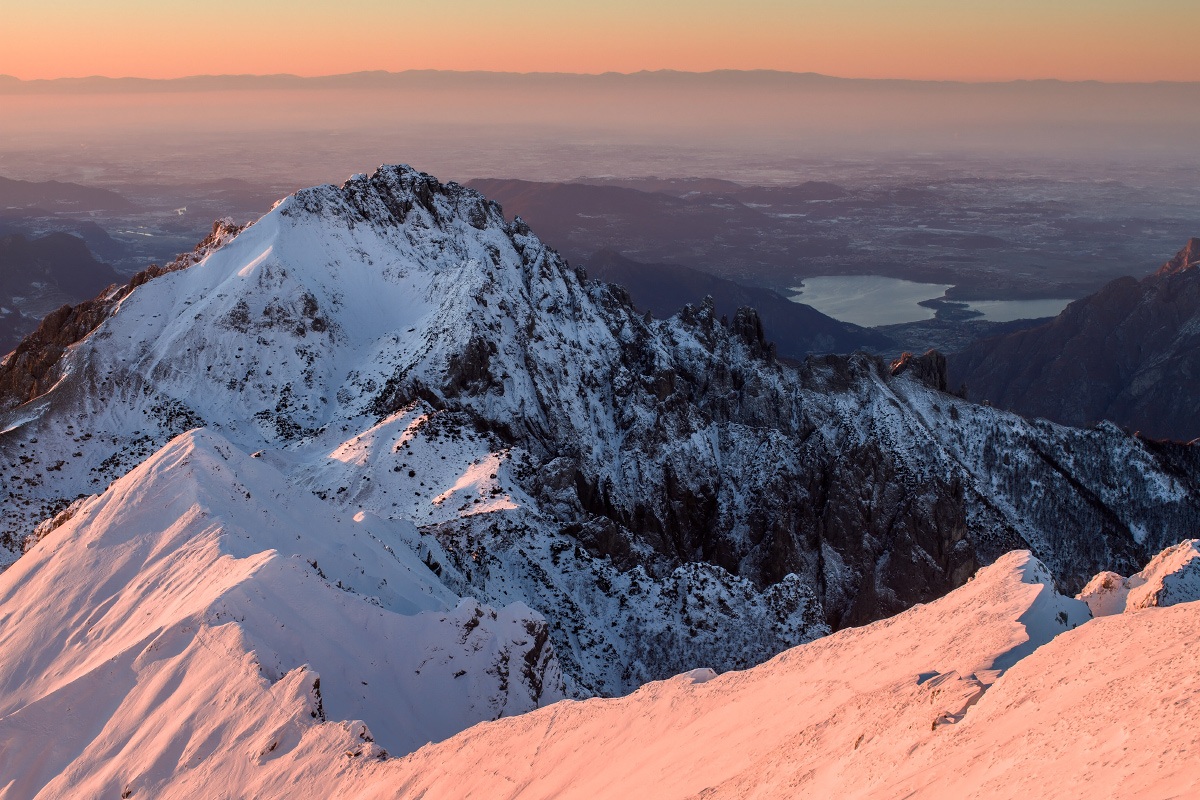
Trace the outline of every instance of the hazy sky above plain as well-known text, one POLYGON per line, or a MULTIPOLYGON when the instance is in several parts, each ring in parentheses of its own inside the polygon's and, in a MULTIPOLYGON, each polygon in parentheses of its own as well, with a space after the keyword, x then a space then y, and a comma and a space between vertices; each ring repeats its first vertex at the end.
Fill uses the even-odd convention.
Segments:
POLYGON ((1200 29, 1200 4, 1192 0, 1016 0, 969 2, 958 0, 739 0, 611 0, 583 3, 554 0, 458 0, 452 3, 403 0, 118 0, 5 0, 0 35, 0 73, 27 79, 97 75, 166 78, 200 74, 285 73, 313 76, 368 70, 426 69, 584 72, 656 70, 771 69, 859 77, 971 80, 1048 79, 1117 81, 1200 81, 1200 51, 1192 43, 1200 29))

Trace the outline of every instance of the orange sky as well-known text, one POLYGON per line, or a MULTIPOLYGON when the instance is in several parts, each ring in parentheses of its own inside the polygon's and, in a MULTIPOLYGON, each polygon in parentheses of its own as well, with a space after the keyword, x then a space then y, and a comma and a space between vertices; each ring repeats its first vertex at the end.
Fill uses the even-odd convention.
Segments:
POLYGON ((210 0, 200 3, 171 0, 6 0, 0 30, 0 73, 27 79, 98 75, 164 78, 198 74, 273 73, 320 75, 366 70, 434 69, 587 72, 663 69, 695 70, 764 68, 857 77, 987 80, 1023 78, 1093 79, 1113 81, 1200 80, 1200 4, 1192 0, 1008 0, 1004 2, 861 0, 810 3, 803 0, 743 0, 739 3, 704 0, 611 0, 586 5, 555 0, 456 0, 452 3, 402 0, 210 0))

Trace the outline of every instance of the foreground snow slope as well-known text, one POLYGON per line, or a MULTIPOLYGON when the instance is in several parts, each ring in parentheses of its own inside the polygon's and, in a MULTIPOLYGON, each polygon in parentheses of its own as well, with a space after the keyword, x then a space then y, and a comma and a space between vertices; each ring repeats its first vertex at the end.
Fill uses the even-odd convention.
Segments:
POLYGON ((111 796, 168 798, 755 797, 1080 797, 1115 785, 1139 797, 1186 796, 1200 790, 1195 710, 1200 701, 1200 602, 1148 608, 1092 621, 1085 603, 1056 594, 1047 568, 1026 552, 1009 553, 946 598, 791 649, 759 667, 718 676, 706 668, 645 686, 625 698, 545 703, 561 696, 561 680, 543 621, 520 604, 495 612, 448 593, 413 553, 422 535, 408 525, 368 517, 342 518, 295 492, 274 468, 208 431, 183 434, 100 496, 77 503, 0 581, 0 798, 111 796))
POLYGON ((559 704, 522 717, 481 725, 404 759, 400 785, 375 787, 377 797, 669 797, 1077 798, 1116 787, 1136 797, 1183 797, 1200 791, 1200 773, 1194 768, 1200 740, 1193 718, 1200 703, 1200 603, 1088 621, 1086 607, 1052 592, 1044 567, 1026 553, 1011 553, 944 599, 863 628, 848 630, 796 648, 759 667, 700 682, 695 674, 647 686, 627 698, 559 704))
POLYGON ((320 502, 297 494, 273 468, 247 456, 216 434, 198 430, 181 436, 97 498, 81 502, 0 580, 0 797, 117 796, 128 788, 145 797, 157 796, 163 785, 202 787, 194 775, 217 774, 236 787, 238 772, 281 759, 272 769, 300 776, 309 768, 289 754, 311 735, 362 757, 409 750, 485 719, 527 711, 563 695, 544 620, 519 603, 498 612, 449 593, 411 550, 419 534, 409 525, 366 517, 337 518, 320 502))

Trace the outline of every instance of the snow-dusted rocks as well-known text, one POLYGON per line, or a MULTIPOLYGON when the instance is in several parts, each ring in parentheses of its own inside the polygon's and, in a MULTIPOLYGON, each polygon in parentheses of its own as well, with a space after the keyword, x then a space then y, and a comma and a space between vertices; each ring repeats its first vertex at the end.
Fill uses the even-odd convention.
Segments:
POLYGON ((1119 787, 1134 796, 1160 798, 1189 796, 1200 790, 1194 759, 1200 740, 1190 709, 1200 700, 1200 608, 1197 603, 1089 622, 1085 605, 1054 593, 1046 570, 1026 553, 1011 553, 946 597, 891 618, 795 648, 756 668, 697 683, 687 677, 651 684, 623 699, 559 704, 521 717, 483 724, 389 766, 397 796, 521 798, 624 797, 770 798, 800 796, 883 798, 1079 798, 1119 787))
POLYGON ((937 598, 1010 549, 1030 547, 1072 592, 1100 569, 1134 570, 1200 515, 1200 463, 1184 447, 1145 442, 1108 425, 1086 432, 1023 419, 939 392, 911 370, 898 375, 870 356, 827 357, 792 366, 775 360, 752 310, 723 321, 708 303, 657 322, 638 315, 618 288, 588 282, 521 224, 476 193, 403 167, 387 167, 344 184, 303 190, 187 268, 154 278, 119 298, 101 324, 46 371, 35 398, 0 415, 0 533, 12 560, 35 526, 129 471, 183 431, 203 425, 282 472, 295 495, 313 495, 342 516, 366 515, 417 525, 416 555, 448 590, 498 607, 521 601, 544 616, 572 695, 618 694, 702 663, 722 671, 747 667, 797 643, 937 598))
POLYGON ((0 797, 117 796, 126 789, 153 798, 158 784, 203 787, 202 774, 253 769, 288 755, 312 735, 347 749, 329 758, 381 758, 439 740, 482 720, 527 711, 562 697, 562 680, 543 619, 519 603, 497 610, 452 595, 414 554, 421 536, 411 525, 362 514, 349 519, 291 488, 276 470, 211 432, 195 431, 182 435, 100 495, 78 504, 70 518, 44 536, 0 581, 0 797))
POLYGON ((12 562, 0 580, 0 797, 65 796, 191 797, 216 787, 240 796, 466 797, 609 796, 1077 796, 1109 783, 1166 796, 1194 792, 1197 603, 1186 602, 1195 548, 1176 550, 1142 576, 1157 607, 1088 621, 1088 606, 1056 593, 1050 573, 1073 592, 1101 567, 1131 572, 1200 516, 1200 471, 1194 449, 1130 437, 1109 424, 1087 431, 1028 421, 939 392, 936 356, 898 374, 864 354, 780 364, 748 309, 722 321, 707 303, 660 322, 635 314, 620 289, 591 283, 480 195, 401 167, 298 193, 245 231, 223 236, 189 265, 116 293, 95 309, 96 328, 39 367, 32 393, 0 416, 0 521, 12 562), (625 698, 546 702, 638 690, 625 698), (847 628, 907 608, 891 620, 847 628))
POLYGON ((1086 602, 1094 616, 1106 616, 1132 610, 1167 606, 1200 600, 1200 540, 1189 539, 1166 549, 1154 557, 1143 570, 1127 578, 1110 571, 1099 573, 1084 588, 1077 598, 1086 602))
MULTIPOLYGON (((56 661, 35 681, 37 701, 0 717, 0 735, 14 744, 0 755, 0 797, 83 795, 170 798, 211 796, 213 787, 234 797, 479 798, 774 798, 784 796, 887 798, 1077 798, 1119 787, 1130 795, 1149 798, 1189 797, 1200 790, 1195 764, 1200 738, 1191 710, 1200 699, 1200 602, 1090 620, 1086 604, 1057 594, 1045 567, 1025 552, 1006 555, 948 596, 888 619, 799 646, 749 670, 719 675, 703 668, 645 686, 625 698, 562 702, 521 715, 480 723, 446 740, 384 758, 379 732, 357 721, 339 721, 330 671, 304 666, 268 678, 247 641, 253 628, 248 601, 240 610, 248 621, 174 629, 137 640, 137 656, 97 651, 90 672, 56 661)), ((94 538, 63 527, 29 554, 37 558, 59 534, 59 547, 95 553, 94 538)), ((102 641, 120 602, 92 616, 92 635, 102 641)), ((5 621, 8 630, 30 631, 48 615, 5 621)))

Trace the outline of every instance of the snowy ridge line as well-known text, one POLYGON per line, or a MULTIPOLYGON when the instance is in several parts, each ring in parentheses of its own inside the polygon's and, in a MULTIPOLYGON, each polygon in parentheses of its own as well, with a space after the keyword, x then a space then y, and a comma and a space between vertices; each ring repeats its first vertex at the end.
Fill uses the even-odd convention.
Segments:
POLYGON ((404 778, 395 791, 429 797, 615 797, 644 794, 660 797, 766 798, 811 793, 820 796, 887 798, 937 798, 949 796, 1075 798, 1114 784, 1145 798, 1183 797, 1200 789, 1191 761, 1200 740, 1186 710, 1196 699, 1200 593, 1177 607, 1091 621, 1086 605, 1055 593, 1048 570, 1027 553, 1014 552, 985 568, 968 584, 939 600, 865 627, 843 631, 788 651, 753 670, 697 680, 690 675, 646 686, 630 696, 602 704, 563 704, 494 724, 477 726, 447 742, 423 748, 397 765, 404 778))
POLYGON ((542 618, 519 602, 498 610, 451 594, 405 544, 417 537, 410 526, 361 515, 355 520, 337 516, 318 500, 298 497, 279 473, 210 431, 184 433, 98 497, 83 501, 0 580, 0 726, 1 797, 109 793, 116 775, 128 776, 117 791, 173 779, 180 768, 225 769, 251 755, 255 764, 285 756, 329 719, 338 721, 334 738, 353 735, 359 756, 385 758, 446 737, 476 722, 522 712, 562 697, 562 678, 542 618), (57 745, 47 753, 44 732, 53 730, 57 745))
POLYGON ((365 515, 338 518, 319 500, 297 497, 281 473, 210 431, 183 434, 100 495, 85 501, 0 578, 0 725, 1 798, 44 798, 73 794, 192 798, 219 785, 228 796, 294 797, 299 785, 311 796, 400 797, 774 797, 799 793, 880 798, 965 796, 1070 798, 1115 783, 1144 797, 1184 796, 1200 788, 1193 764, 1200 737, 1187 710, 1200 693, 1200 586, 1188 577, 1199 560, 1194 539, 1162 553, 1142 573, 1175 590, 1158 605, 1094 620, 1087 604, 1058 594, 1048 569, 1027 552, 1011 552, 942 599, 793 648, 758 666, 721 675, 699 667, 616 700, 558 701, 562 684, 544 622, 520 603, 497 611, 451 595, 410 548, 421 536, 408 526, 365 515))
POLYGON ((1127 578, 1110 571, 1099 573, 1081 591, 1077 598, 1086 602, 1094 616, 1104 616, 1153 607, 1162 607, 1200 599, 1200 539, 1187 539, 1159 553, 1139 572, 1127 578))
POLYGON ((38 400, 0 415, 0 543, 10 564, 38 524, 113 483, 183 432, 202 426, 282 472, 294 493, 311 495, 344 519, 360 514, 403 525, 408 545, 448 591, 499 607, 521 602, 543 615, 571 696, 616 695, 704 663, 718 670, 742 669, 838 628, 872 621, 943 595, 1010 549, 1031 548, 1071 594, 1102 568, 1129 573, 1200 520, 1200 465, 1186 450, 1144 442, 1109 426, 1085 432, 1021 418, 961 400, 863 354, 814 358, 795 366, 777 360, 752 309, 722 320, 707 302, 665 320, 645 320, 619 288, 591 282, 482 195, 404 167, 382 167, 373 174, 298 193, 188 267, 139 285, 99 327, 64 356, 62 380, 38 400))

